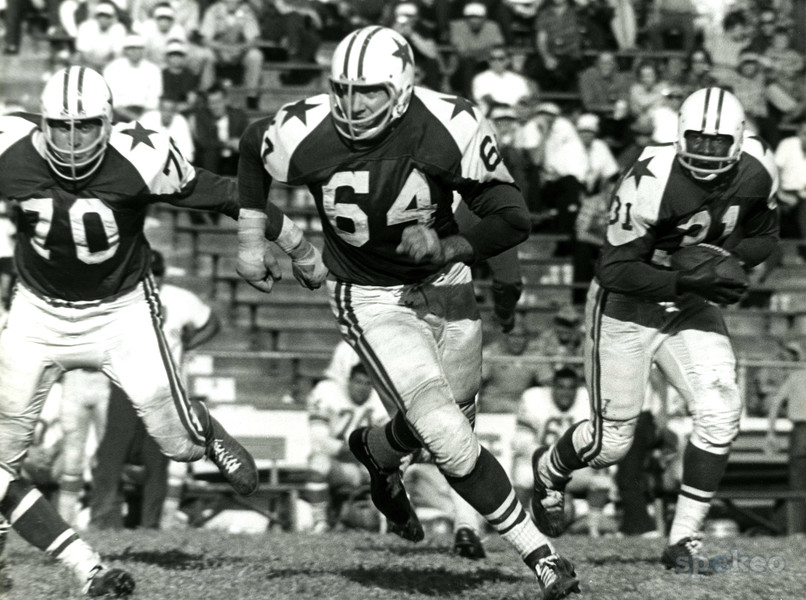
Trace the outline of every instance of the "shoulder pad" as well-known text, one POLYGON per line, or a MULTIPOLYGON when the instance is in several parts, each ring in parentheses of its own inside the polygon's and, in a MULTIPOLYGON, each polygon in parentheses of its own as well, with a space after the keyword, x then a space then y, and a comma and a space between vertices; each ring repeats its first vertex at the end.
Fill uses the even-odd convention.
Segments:
POLYGON ((677 155, 674 145, 669 144, 651 145, 644 148, 640 156, 624 174, 618 187, 617 192, 623 203, 630 202, 633 207, 634 215, 638 211, 650 222, 654 222, 657 216, 661 200, 668 183, 671 170, 677 155))
POLYGON ((460 149, 466 148, 472 141, 483 118, 482 113, 472 101, 458 96, 436 92, 427 88, 415 87, 415 95, 422 101, 424 105, 448 131, 460 149))
POLYGON ((298 146, 330 113, 330 102, 328 94, 320 94, 300 101, 284 105, 270 122, 261 142, 261 155, 265 156, 264 163, 272 178, 283 182, 287 180, 291 159, 298 146), (269 153, 264 152, 267 147, 272 149, 269 153))
POLYGON ((21 139, 29 135, 32 130, 38 128, 37 124, 26 118, 15 116, 0 116, 0 156, 7 149, 21 139))
POLYGON ((116 124, 113 128, 109 144, 117 150, 136 170, 153 193, 163 194, 177 191, 193 178, 194 172, 174 144, 167 133, 148 129, 138 121, 116 124))

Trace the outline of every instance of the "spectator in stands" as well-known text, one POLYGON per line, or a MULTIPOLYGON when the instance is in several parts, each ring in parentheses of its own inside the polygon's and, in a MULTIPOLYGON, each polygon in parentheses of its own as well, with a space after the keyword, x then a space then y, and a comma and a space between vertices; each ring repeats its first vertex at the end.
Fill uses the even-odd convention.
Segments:
POLYGON ((778 83, 787 89, 795 89, 802 88, 803 84, 802 76, 804 65, 804 59, 802 54, 792 47, 791 33, 787 27, 778 24, 773 34, 770 45, 761 55, 761 60, 766 66, 768 79, 778 83))
MULTIPOLYGON (((260 40, 260 27, 255 13, 245 0, 218 0, 207 8, 202 19, 200 30, 207 46, 213 50, 216 73, 219 78, 222 73, 242 73, 243 83, 247 94, 246 105, 249 110, 258 110, 263 55, 256 45, 260 40)), ((232 79, 239 80, 240 76, 229 75, 232 79)))
POLYGON ((629 96, 632 79, 629 74, 620 72, 615 54, 610 51, 603 51, 598 54, 594 64, 582 71, 579 76, 579 89, 584 110, 597 115, 601 121, 601 135, 614 147, 622 147, 628 142, 625 135, 629 114, 629 96))
POLYGON ((665 83, 661 80, 659 70, 657 64, 651 60, 640 60, 635 67, 636 77, 636 81, 630 86, 629 105, 631 115, 636 118, 647 111, 651 107, 662 102, 665 83))
POLYGON ((517 319, 514 327, 509 333, 503 333, 494 341, 486 345, 483 350, 482 371, 482 383, 479 395, 479 412, 490 413, 511 413, 517 410, 518 401, 525 390, 536 384, 538 373, 538 364, 532 359, 542 355, 532 344, 528 333, 522 319, 517 319))
MULTIPOLYGON (((794 491, 806 492, 806 369, 800 368, 791 371, 770 400, 767 418, 769 423, 766 441, 766 452, 773 454, 779 450, 776 433, 776 422, 781 412, 782 405, 786 404, 786 416, 792 423, 788 447, 788 472, 789 488, 794 491)), ((806 502, 802 500, 791 500, 790 508, 787 512, 789 532, 806 533, 806 502)), ((804 359, 802 349, 799 361, 804 359)))
POLYGON ((537 31, 536 44, 538 61, 534 77, 542 89, 557 91, 573 91, 577 89, 577 75, 580 69, 583 42, 580 32, 580 24, 576 14, 573 0, 548 0, 548 2, 540 7, 537 20, 537 31))
POLYGON ((549 386, 552 380, 553 373, 559 369, 568 367, 575 370, 582 377, 581 359, 583 350, 584 334, 580 312, 572 304, 565 304, 559 308, 552 318, 550 325, 542 329, 532 343, 535 354, 546 357, 553 357, 557 360, 542 363, 536 367, 534 372, 535 378, 534 385, 541 386, 549 386))
MULTIPOLYGON (((743 12, 737 9, 727 11, 718 30, 707 30, 704 39, 704 46, 710 54, 713 60, 714 77, 721 80, 727 73, 728 77, 739 68, 739 57, 741 52, 749 43, 748 34, 749 30, 747 20, 743 12)), ((744 104, 746 110, 752 107, 744 104)))
POLYGON ((104 435, 107 417, 107 409, 111 385, 105 374, 99 371, 76 369, 65 373, 62 380, 59 419, 62 431, 62 444, 60 466, 58 474, 59 493, 56 508, 64 520, 75 527, 81 507, 81 500, 86 482, 84 476, 91 466, 91 456, 86 455, 88 447, 94 448, 104 435), (89 447, 92 432, 94 444, 89 447))
POLYGON ((618 46, 612 31, 611 23, 613 19, 615 10, 611 0, 587 0, 574 4, 582 35, 582 49, 587 50, 615 50, 618 46))
POLYGON ((369 475, 353 456, 347 444, 348 435, 358 427, 385 424, 389 419, 387 412, 372 384, 364 366, 359 361, 352 366, 346 383, 325 378, 318 382, 309 395, 307 401, 310 421, 311 452, 308 463, 312 478, 306 486, 307 498, 313 509, 313 532, 320 533, 326 531, 336 523, 341 505, 360 488, 369 484, 369 475))
POLYGON ((227 89, 217 82, 203 94, 203 103, 191 116, 191 130, 196 150, 196 165, 220 175, 236 175, 239 156, 239 146, 240 138, 249 123, 249 118, 243 110, 231 105, 227 89))
POLYGON ((761 10, 758 17, 757 30, 753 32, 750 37, 750 41, 744 49, 759 55, 763 54, 772 44, 772 39, 779 21, 776 10, 770 7, 761 10))
POLYGON ((775 162, 778 168, 780 180, 778 193, 778 197, 781 216, 781 237, 785 238, 805 240, 806 236, 806 120, 802 120, 797 126, 796 135, 787 137, 781 140, 775 150, 775 162))
POLYGON ((627 169, 637 160, 644 148, 652 142, 652 134, 655 128, 647 115, 643 115, 631 123, 630 128, 632 136, 632 142, 621 151, 616 158, 622 172, 627 169))
POLYGON ((47 0, 43 2, 37 2, 30 0, 8 0, 5 4, 5 40, 4 55, 18 55, 21 40, 23 20, 29 11, 41 8, 44 3, 49 32, 53 31, 59 24, 59 6, 60 0, 47 0))
MULTIPOLYGON (((550 232, 572 236, 586 167, 580 159, 585 153, 584 148, 574 125, 568 118, 562 116, 559 106, 553 103, 539 103, 535 109, 535 116, 524 124, 520 144, 529 154, 532 164, 540 173, 539 211, 547 211, 554 216, 547 226, 550 232)), ((557 245, 556 256, 567 256, 570 252, 571 244, 562 242, 557 245)))
MULTIPOLYGON (((106 431, 97 449, 90 506, 91 525, 100 529, 120 529, 123 525, 119 492, 124 466, 134 454, 146 467, 142 495, 142 507, 139 524, 143 528, 157 528, 179 524, 182 520, 178 509, 185 466, 171 461, 161 453, 156 443, 149 437, 142 422, 131 403, 117 386, 113 386, 109 401, 106 431)), ((212 339, 220 329, 220 320, 208 305, 192 291, 164 282, 166 268, 164 258, 160 252, 152 250, 151 269, 160 293, 163 317, 162 328, 167 346, 180 378, 184 380, 182 369, 185 352, 212 339)))
POLYGON ((511 46, 527 48, 534 48, 536 37, 536 17, 542 0, 503 0, 501 14, 503 18, 498 19, 507 43, 511 46))
POLYGON ((594 276, 594 264, 604 240, 610 216, 609 211, 610 192, 619 174, 620 170, 611 150, 605 141, 599 138, 600 129, 598 116, 591 113, 584 113, 576 119, 576 128, 585 150, 585 156, 579 158, 586 163, 586 170, 582 181, 583 187, 580 200, 580 205, 575 224, 575 234, 572 254, 573 268, 573 282, 581 287, 572 290, 572 302, 576 305, 584 304, 588 285, 594 276))
POLYGON ((75 43, 78 61, 82 64, 101 72, 114 59, 121 55, 126 34, 126 28, 118 21, 116 7, 108 0, 102 0, 96 4, 93 13, 93 17, 84 21, 78 26, 75 43))
POLYGON ((419 0, 419 24, 427 38, 433 39, 439 44, 446 44, 450 43, 449 36, 449 28, 451 4, 451 0, 419 0))
MULTIPOLYGON (((253 2, 253 7, 259 19, 262 43, 271 42, 271 46, 262 46, 261 50, 266 61, 287 61, 317 65, 316 57, 321 44, 322 17, 309 3, 279 0, 264 2, 253 2)), ((321 68, 306 68, 283 71, 279 77, 283 84, 302 85, 321 75, 321 68)))
POLYGON ((519 112, 516 108, 506 104, 494 104, 490 106, 487 116, 495 129, 498 142, 498 150, 511 175, 522 192, 528 206, 532 209, 532 196, 531 192, 532 182, 529 159, 525 151, 517 146, 517 140, 520 134, 521 125, 519 112))
POLYGON ((610 3, 613 8, 614 12, 611 22, 611 27, 613 35, 620 50, 626 50, 635 48, 637 39, 638 29, 638 24, 636 12, 632 0, 612 0, 610 3))
POLYGON ((428 32, 419 26, 419 9, 417 3, 407 1, 394 5, 391 27, 408 41, 414 56, 414 62, 422 71, 422 85, 434 90, 441 90, 443 86, 443 77, 447 70, 435 39, 428 37, 428 32))
POLYGON ((177 101, 164 96, 160 98, 158 110, 146 111, 140 119, 141 125, 148 129, 156 131, 163 131, 169 134, 179 150, 188 161, 193 163, 195 155, 195 148, 188 121, 179 111, 179 105, 177 101))
POLYGON ((666 83, 685 87, 689 72, 689 63, 687 55, 674 54, 666 57, 662 64, 660 74, 660 78, 666 83))
POLYGON ((660 102, 648 108, 645 113, 652 124, 653 129, 652 138, 653 143, 658 143, 662 144, 675 142, 678 138, 677 119, 682 102, 688 94, 680 85, 666 85, 662 90, 662 98, 660 102))
POLYGON ((114 114, 117 121, 131 121, 139 119, 145 111, 157 109, 162 91, 162 73, 158 66, 144 58, 144 42, 141 36, 134 34, 129 34, 123 43, 123 56, 115 59, 107 65, 103 72, 104 77, 115 99, 114 114))
POLYGON ((487 73, 497 68, 492 62, 492 54, 506 53, 508 62, 510 58, 504 46, 504 38, 499 24, 488 18, 487 8, 483 2, 468 2, 463 9, 461 19, 451 20, 449 27, 449 39, 451 46, 455 49, 456 67, 451 83, 453 90, 465 97, 475 93, 475 77, 488 67, 487 73))
MULTIPOLYGON (((569 426, 586 419, 589 413, 588 395, 576 370, 567 367, 556 370, 550 377, 549 386, 533 387, 524 391, 517 406, 517 427, 513 445, 513 482, 518 496, 526 506, 530 505, 533 492, 532 454, 537 446, 554 443, 569 426)), ((572 496, 584 495, 588 509, 586 520, 588 536, 599 537, 602 519, 602 511, 609 501, 613 480, 609 469, 601 470, 587 468, 576 472, 565 491, 572 496)), ((573 502, 567 502, 568 507, 573 506, 573 502)))
POLYGON ((196 107, 200 88, 200 77, 187 65, 186 42, 173 40, 166 47, 166 65, 162 70, 162 83, 163 97, 177 103, 177 108, 180 113, 187 115, 196 107))
MULTIPOLYGON (((705 48, 699 47, 689 52, 686 59, 686 78, 684 84, 686 93, 690 93, 698 89, 702 88, 718 86, 719 83, 712 73, 713 61, 709 52, 705 48)), ((670 83, 667 78, 667 83, 670 83)))
POLYGON ((648 41, 652 50, 677 50, 690 51, 695 47, 698 33, 695 26, 695 20, 697 16, 697 10, 692 0, 654 0, 647 22, 648 41))
POLYGON ((738 62, 735 72, 724 72, 720 77, 720 83, 735 94, 745 108, 748 119, 754 122, 760 136, 774 148, 780 140, 780 135, 776 122, 770 116, 767 99, 767 92, 766 79, 759 56, 754 52, 743 50, 738 56, 738 62))
POLYGON ((472 80, 470 97, 487 113, 492 105, 499 104, 514 107, 520 104, 524 104, 537 95, 537 87, 535 83, 511 69, 511 56, 508 49, 504 45, 492 47, 487 58, 489 68, 475 75, 472 80))
POLYGON ((167 45, 171 40, 186 41, 187 35, 183 25, 175 20, 175 11, 168 2, 161 2, 155 6, 149 18, 141 22, 135 22, 134 29, 143 37, 145 48, 144 57, 162 68, 166 65, 165 58, 167 45))

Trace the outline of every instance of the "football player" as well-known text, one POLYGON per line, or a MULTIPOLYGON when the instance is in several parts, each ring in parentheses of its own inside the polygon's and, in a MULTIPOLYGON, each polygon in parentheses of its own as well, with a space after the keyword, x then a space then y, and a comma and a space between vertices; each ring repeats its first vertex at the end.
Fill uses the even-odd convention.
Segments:
POLYGON ((41 99, 41 115, 0 116, 0 196, 13 200, 20 208, 14 263, 19 276, 0 343, 0 511, 23 538, 71 568, 84 584, 87 595, 129 595, 135 586, 130 573, 105 567, 97 553, 78 537, 36 489, 19 478, 18 468, 31 442, 37 419, 51 385, 68 369, 84 368, 101 370, 126 393, 164 453, 177 461, 194 461, 208 456, 238 493, 248 494, 257 490, 258 476, 252 456, 212 418, 203 403, 190 404, 162 333, 159 296, 149 268, 150 250, 142 228, 149 205, 157 201, 220 212, 237 218, 238 201, 235 183, 190 166, 167 135, 150 131, 137 122, 112 125, 112 94, 101 75, 85 67, 69 67, 54 74, 45 85, 41 99))
POLYGON ((772 153, 763 141, 745 131, 745 112, 735 95, 716 87, 694 91, 680 107, 677 142, 646 147, 622 179, 612 197, 607 237, 587 299, 585 366, 592 411, 589 419, 568 429, 553 445, 538 447, 533 456, 535 487, 533 509, 539 528, 550 535, 559 535, 564 526, 562 493, 573 471, 587 466, 601 468, 618 462, 629 449, 646 391, 653 360, 686 401, 693 418, 693 431, 684 453, 681 489, 662 564, 677 571, 691 571, 703 558, 699 533, 725 468, 731 443, 738 433, 741 406, 735 356, 719 306, 739 301, 747 282, 723 278, 714 266, 721 257, 703 262, 686 271, 669 269, 670 258, 678 249, 704 243, 724 248, 748 270, 766 259, 776 247, 779 227, 775 195, 778 184, 772 153))
POLYGON ((282 240, 281 247, 300 236, 293 223, 265 201, 272 180, 308 186, 315 199, 325 235, 324 260, 330 272, 327 283, 333 313, 344 338, 357 350, 385 404, 398 408, 387 426, 359 428, 349 436, 349 448, 370 473, 372 500, 389 521, 391 531, 416 543, 425 535, 401 482, 399 467, 402 459, 424 445, 454 490, 479 512, 518 552, 537 578, 546 598, 563 598, 579 587, 571 562, 559 556, 546 538, 539 532, 516 497, 505 470, 473 434, 474 400, 480 382, 481 326, 469 265, 515 246, 529 236, 530 220, 523 198, 501 160, 492 127, 472 103, 463 98, 414 87, 413 52, 404 38, 389 28, 371 26, 354 31, 338 44, 332 59, 329 93, 285 105, 275 116, 254 122, 242 137, 238 180, 241 197, 239 271, 247 281, 267 282, 272 277, 264 265, 266 238, 282 240), (452 210, 454 193, 458 193, 481 221, 459 234, 452 210))

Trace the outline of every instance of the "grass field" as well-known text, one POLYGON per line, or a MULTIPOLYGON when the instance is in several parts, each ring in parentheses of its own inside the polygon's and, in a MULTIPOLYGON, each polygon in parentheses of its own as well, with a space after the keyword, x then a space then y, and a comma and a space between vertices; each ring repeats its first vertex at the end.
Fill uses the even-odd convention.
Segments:
MULTIPOLYGON (((415 545, 387 535, 348 532, 321 535, 273 533, 262 535, 232 535, 216 531, 193 530, 170 532, 125 531, 84 534, 113 565, 129 569, 137 579, 136 599, 151 600, 274 600, 373 599, 396 600, 512 600, 541 598, 536 582, 511 548, 493 535, 485 540, 488 557, 475 563, 450 555, 450 537, 440 537, 415 545)), ((709 577, 677 575, 663 569, 657 561, 663 543, 659 540, 602 538, 594 540, 581 536, 568 536, 558 540, 558 548, 575 562, 584 594, 573 598, 612 600, 801 600, 806 597, 806 536, 707 539, 706 547, 712 556, 725 555, 727 572, 709 577)), ((68 571, 12 534, 7 552, 14 587, 1 598, 5 600, 74 599, 83 597, 68 571)))

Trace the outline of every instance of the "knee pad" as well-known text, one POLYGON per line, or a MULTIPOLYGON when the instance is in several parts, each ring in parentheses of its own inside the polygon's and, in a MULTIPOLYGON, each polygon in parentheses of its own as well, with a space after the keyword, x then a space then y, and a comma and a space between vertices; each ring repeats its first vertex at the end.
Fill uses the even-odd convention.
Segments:
POLYGON ((470 473, 476 462, 480 450, 480 446, 468 419, 451 398, 440 393, 439 389, 434 388, 423 393, 419 400, 413 403, 406 416, 409 423, 423 441, 424 445, 432 455, 436 464, 444 474, 455 477, 462 477, 470 473))
MULTIPOLYGON (((600 424, 601 430, 601 436, 598 442, 599 448, 598 452, 586 459, 586 463, 592 468, 605 468, 618 462, 625 456, 632 444, 637 421, 637 417, 623 421, 612 421, 602 420, 600 424)), ((574 446, 578 448, 583 446, 578 444, 576 437, 584 435, 589 428, 578 427, 574 434, 574 446)))
POLYGON ((728 402, 723 404, 721 408, 716 408, 712 410, 703 410, 695 414, 693 418, 693 429, 690 439, 692 444, 703 450, 716 454, 728 454, 731 444, 738 434, 741 414, 741 402, 737 395, 735 403, 728 402))

